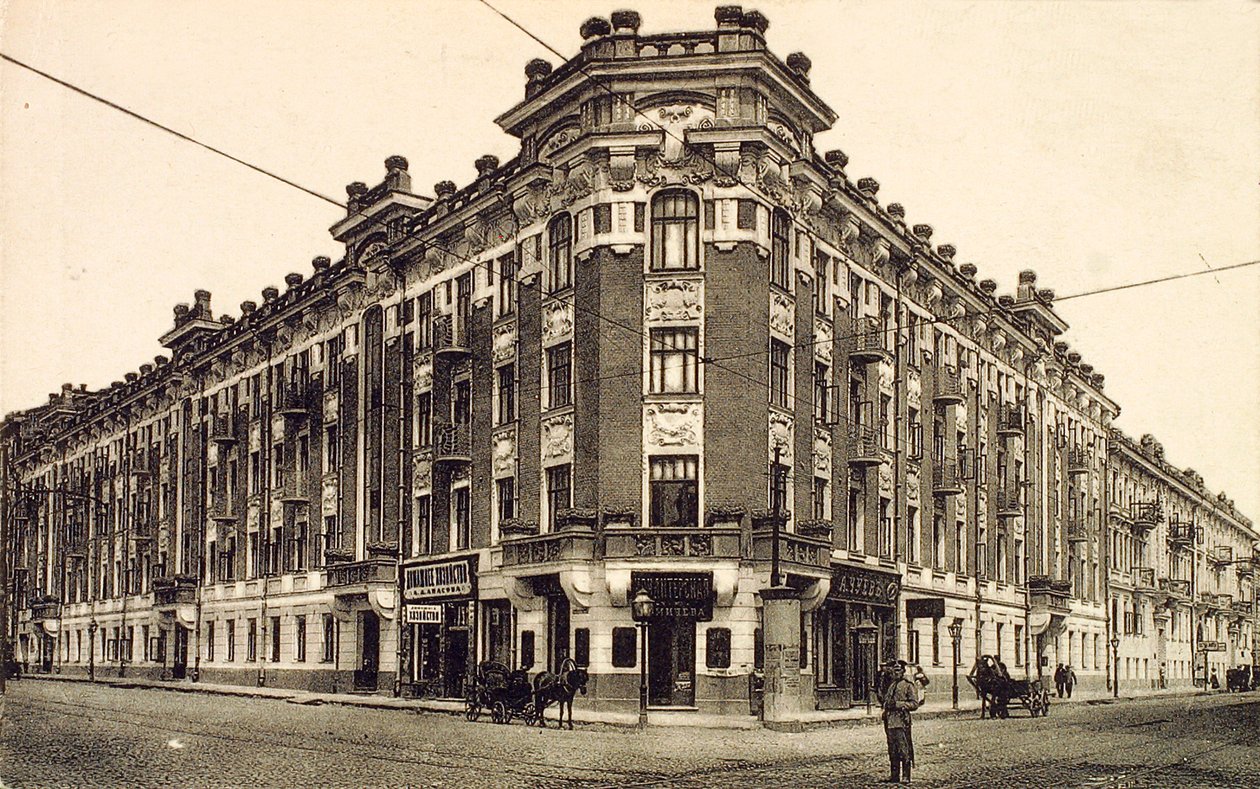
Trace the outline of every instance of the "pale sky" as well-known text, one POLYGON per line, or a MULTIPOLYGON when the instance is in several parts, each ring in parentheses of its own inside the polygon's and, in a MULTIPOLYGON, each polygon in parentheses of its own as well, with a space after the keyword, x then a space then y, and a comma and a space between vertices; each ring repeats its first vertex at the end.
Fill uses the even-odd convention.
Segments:
MULTIPOLYGON (((840 115, 833 130, 816 138, 819 150, 841 148, 850 156, 849 176, 878 178, 881 202, 903 202, 909 224, 925 222, 1006 293, 1026 267, 1061 295, 1260 258, 1260 3, 931 2, 814 1, 747 3, 769 17, 768 44, 781 57, 799 49, 812 59, 811 85, 840 115)), ((517 146, 492 120, 523 97, 523 66, 532 57, 556 58, 475 0, 439 2, 45 2, 0 0, 0 48, 9 55, 340 200, 349 181, 380 182, 386 155, 404 154, 421 193, 441 179, 469 183, 479 154, 513 157, 517 146)), ((326 230, 341 215, 338 209, 83 98, 7 63, 0 63, 0 413, 36 405, 65 381, 103 387, 162 352, 156 338, 172 325, 172 306, 208 288, 217 313, 231 312, 291 271, 309 274, 312 256, 341 254, 326 230)), ((1260 519, 1260 277, 1260 267, 1064 302, 1059 312, 1073 325, 1065 338, 1106 376, 1106 390, 1124 409, 1117 425, 1132 435, 1156 434, 1173 465, 1198 469, 1211 491, 1225 490, 1250 517, 1260 519)), ((627 6, 641 11, 644 33, 713 29, 714 2, 650 1, 616 4, 490 0, 560 52, 575 54, 582 20, 627 6)))

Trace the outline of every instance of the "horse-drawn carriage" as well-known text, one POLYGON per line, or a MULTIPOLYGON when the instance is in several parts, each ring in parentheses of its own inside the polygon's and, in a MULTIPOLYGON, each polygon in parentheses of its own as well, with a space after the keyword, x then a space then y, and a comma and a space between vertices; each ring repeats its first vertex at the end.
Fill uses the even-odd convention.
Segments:
POLYGON ((509 724, 513 717, 520 717, 528 724, 534 723, 538 716, 535 704, 534 691, 525 670, 511 670, 503 664, 493 661, 484 661, 479 664, 466 698, 465 716, 468 721, 476 721, 484 710, 490 713, 492 721, 499 724, 509 724))
POLYGON ((986 710, 990 718, 1008 718, 1010 713, 1009 707, 1011 700, 1017 699, 1033 718, 1049 714, 1049 691, 1040 679, 1012 679, 1004 664, 992 655, 981 655, 967 677, 981 699, 981 718, 985 717, 986 710))
POLYGON ((1240 666, 1226 670, 1226 687, 1228 692, 1246 692, 1256 688, 1260 688, 1260 667, 1250 666, 1240 666))

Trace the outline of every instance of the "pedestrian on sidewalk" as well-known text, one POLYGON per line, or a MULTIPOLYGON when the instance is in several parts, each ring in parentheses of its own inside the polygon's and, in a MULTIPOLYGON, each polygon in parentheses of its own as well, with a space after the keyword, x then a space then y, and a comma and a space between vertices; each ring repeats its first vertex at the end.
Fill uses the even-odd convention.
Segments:
POLYGON ((1065 668, 1063 663, 1058 663, 1054 673, 1054 681, 1058 698, 1064 698, 1065 682, 1065 668))
POLYGON ((1073 668, 1070 664, 1065 667, 1064 678, 1064 689, 1066 693, 1066 696, 1069 700, 1072 696, 1073 687, 1076 683, 1077 679, 1073 668))
POLYGON ((1209 680, 1211 688, 1214 690, 1220 690, 1220 683, 1216 668, 1214 666, 1211 670, 1210 680, 1209 680))
POLYGON ((911 767, 914 761, 911 722, 911 712, 920 706, 919 697, 914 685, 906 677, 906 661, 897 661, 887 667, 893 678, 881 699, 890 765, 889 783, 911 783, 911 767))

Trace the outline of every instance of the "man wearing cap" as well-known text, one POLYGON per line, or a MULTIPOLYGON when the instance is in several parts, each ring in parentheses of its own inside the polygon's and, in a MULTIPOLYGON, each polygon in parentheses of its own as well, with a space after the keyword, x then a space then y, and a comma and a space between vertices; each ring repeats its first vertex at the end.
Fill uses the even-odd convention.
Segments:
POLYGON ((883 717, 890 763, 890 783, 910 783, 913 752, 911 725, 911 712, 921 706, 914 686, 906 677, 906 661, 897 661, 889 665, 893 679, 882 697, 883 717))

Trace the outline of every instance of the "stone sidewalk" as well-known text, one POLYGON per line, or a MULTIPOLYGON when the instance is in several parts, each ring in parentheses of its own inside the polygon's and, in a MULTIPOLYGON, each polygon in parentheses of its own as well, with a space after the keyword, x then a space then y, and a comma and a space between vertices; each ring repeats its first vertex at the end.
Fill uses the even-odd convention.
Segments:
MULTIPOLYGON (((426 712, 463 716, 464 702, 455 700, 397 698, 387 695, 339 693, 316 693, 293 689, 231 685, 185 681, 169 681, 110 677, 96 679, 95 684, 127 689, 136 688, 278 700, 301 705, 337 704, 347 706, 418 713, 426 712)), ((715 715, 683 710, 648 710, 648 726, 673 726, 736 729, 754 729, 763 726, 754 716, 715 715)), ((814 710, 802 712, 799 726, 787 727, 792 729, 815 728, 836 725, 868 725, 880 722, 880 707, 859 705, 845 710, 814 710)), ((1115 698, 1109 691, 1078 692, 1070 699, 1051 698, 1051 717, 1056 706, 1067 704, 1105 704, 1150 698, 1191 697, 1223 692, 1192 689, 1171 689, 1115 698)), ((954 710, 950 701, 930 701, 914 714, 916 719, 959 717, 977 717, 980 709, 978 700, 970 696, 960 699, 959 710, 954 710)), ((596 711, 582 708, 580 698, 573 711, 574 722, 627 727, 638 726, 638 713, 596 711)), ((36 674, 24 675, 20 681, 91 682, 87 677, 36 674)), ((1015 700, 1011 707, 1013 715, 1027 715, 1015 700)), ((555 721, 553 712, 548 718, 550 726, 555 721)))

